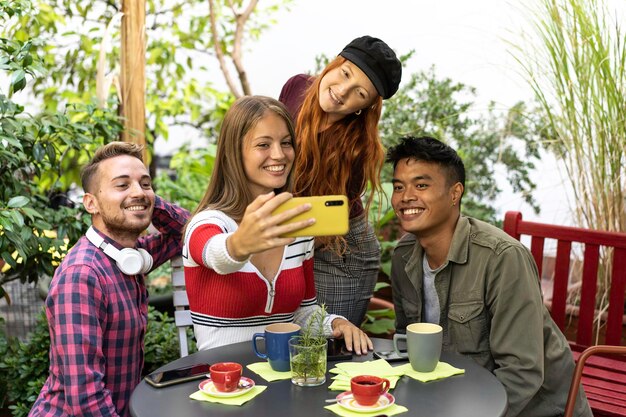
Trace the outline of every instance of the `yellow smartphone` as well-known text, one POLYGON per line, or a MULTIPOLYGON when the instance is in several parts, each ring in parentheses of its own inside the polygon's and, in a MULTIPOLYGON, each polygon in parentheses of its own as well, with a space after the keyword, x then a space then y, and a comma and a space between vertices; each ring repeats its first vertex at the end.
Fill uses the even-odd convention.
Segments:
POLYGON ((306 203, 311 203, 311 209, 288 220, 282 224, 287 224, 311 218, 316 218, 316 223, 312 225, 296 231, 284 235, 281 237, 322 236, 345 235, 349 229, 349 222, 348 201, 346 196, 339 195, 296 197, 289 200, 274 210, 272 214, 274 215, 299 206, 306 203))

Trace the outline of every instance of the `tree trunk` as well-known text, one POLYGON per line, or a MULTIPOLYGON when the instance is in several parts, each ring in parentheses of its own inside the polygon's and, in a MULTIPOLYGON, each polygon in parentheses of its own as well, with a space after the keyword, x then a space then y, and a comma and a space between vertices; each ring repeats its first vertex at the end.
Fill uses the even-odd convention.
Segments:
POLYGON ((145 129, 145 0, 122 0, 122 11, 123 15, 121 33, 121 94, 122 98, 121 113, 124 118, 125 130, 122 137, 124 141, 137 143, 144 146, 144 162, 148 165, 145 129))

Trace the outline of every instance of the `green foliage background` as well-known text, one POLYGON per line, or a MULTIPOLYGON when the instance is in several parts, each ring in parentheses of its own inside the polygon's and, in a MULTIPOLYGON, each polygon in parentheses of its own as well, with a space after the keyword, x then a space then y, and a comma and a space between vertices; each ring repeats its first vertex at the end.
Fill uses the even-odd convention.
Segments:
MULTIPOLYGON (((216 89, 210 80, 223 76, 209 65, 215 62, 214 46, 211 39, 209 8, 206 0, 146 0, 146 136, 150 144, 157 137, 169 139, 171 126, 185 126, 190 135, 213 138, 225 113, 233 99, 232 94, 216 89)), ((45 103, 46 109, 53 110, 67 103, 89 103, 95 98, 99 66, 102 75, 106 75, 111 89, 105 92, 109 98, 117 95, 113 80, 119 75, 120 47, 120 23, 121 2, 104 0, 34 0, 29 14, 22 13, 9 28, 17 40, 38 39, 38 51, 48 72, 46 77, 35 80, 31 85, 33 93, 45 103), (99 62, 101 51, 105 52, 103 61, 99 62)), ((235 17, 231 10, 241 8, 245 0, 214 0, 217 29, 221 42, 219 46, 226 54, 231 51, 235 35, 235 17)), ((258 4, 245 28, 243 43, 256 39, 275 22, 273 16, 278 9, 288 7, 290 0, 266 0, 258 4)))
POLYGON ((12 96, 26 87, 28 80, 35 80, 46 74, 45 63, 38 54, 41 44, 40 40, 20 37, 16 31, 7 29, 25 16, 33 12, 28 1, 0 1, 0 19, 3 29, 0 39, 0 71, 10 78, 9 90, 6 94, 0 91, 0 183, 0 256, 10 269, 4 269, 0 276, 0 296, 5 296, 1 283, 19 279, 23 282, 36 282, 39 276, 52 274, 63 253, 76 242, 86 228, 86 221, 80 210, 67 207, 56 207, 51 202, 54 195, 66 191, 69 183, 76 181, 76 177, 69 174, 63 167, 68 166, 76 167, 86 159, 91 149, 117 136, 121 129, 117 114, 100 109, 91 104, 70 104, 59 110, 55 107, 41 111, 27 112, 25 106, 14 101, 12 96))
POLYGON ((4 385, 5 391, 0 399, 0 406, 8 406, 14 417, 22 417, 27 416, 47 377, 49 365, 49 352, 50 340, 46 318, 42 310, 39 316, 35 329, 27 342, 22 342, 17 339, 7 339, 4 332, 0 331, 0 368, 1 372, 0 383, 4 385))
MULTIPOLYGON (((535 120, 529 116, 530 111, 522 101, 504 112, 496 112, 494 102, 490 103, 486 112, 477 111, 474 101, 475 89, 447 78, 437 78, 434 67, 426 71, 414 73, 404 77, 403 85, 393 98, 385 102, 384 114, 380 124, 381 136, 386 147, 396 144, 401 136, 432 136, 447 143, 455 149, 464 161, 467 181, 462 203, 462 213, 493 223, 499 223, 499 214, 492 205, 501 191, 497 178, 506 179, 514 191, 521 194, 526 202, 538 212, 539 208, 531 196, 536 187, 529 176, 539 157, 539 146, 535 120)), ((392 167, 387 165, 383 175, 384 180, 391 180, 392 167)))

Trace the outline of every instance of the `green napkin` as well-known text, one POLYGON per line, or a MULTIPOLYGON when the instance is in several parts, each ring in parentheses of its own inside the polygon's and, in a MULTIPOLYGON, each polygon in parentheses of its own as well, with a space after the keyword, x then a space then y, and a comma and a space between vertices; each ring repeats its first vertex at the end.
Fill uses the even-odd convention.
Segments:
POLYGON ((456 368, 447 363, 440 361, 434 370, 430 372, 420 372, 413 370, 410 363, 397 367, 403 370, 405 375, 422 382, 426 382, 434 380, 446 378, 453 375, 463 374, 465 372, 464 369, 456 368))
POLYGON ((200 390, 193 393, 188 397, 195 400, 204 401, 229 405, 235 405, 240 406, 252 399, 265 390, 267 386, 254 385, 249 391, 239 396, 231 397, 215 397, 207 394, 200 390))
POLYGON ((385 359, 379 359, 379 360, 360 362, 343 362, 336 364, 335 368, 331 369, 330 372, 351 377, 359 375, 372 375, 382 377, 402 376, 405 372, 399 367, 393 367, 385 359))
MULTIPOLYGON (((333 381, 329 386, 329 390, 344 391, 351 391, 350 379, 353 377, 340 374, 332 377, 333 381)), ((395 388, 396 384, 400 377, 398 376, 382 376, 390 381, 390 389, 395 388)))
POLYGON ((256 373, 269 382, 280 380, 289 379, 291 378, 291 371, 282 372, 274 371, 271 367, 268 362, 256 362, 258 363, 253 363, 246 366, 247 368, 256 373))
POLYGON ((390 388, 394 389, 400 376, 404 374, 404 370, 400 370, 399 367, 392 367, 384 358, 379 360, 360 362, 343 362, 336 364, 335 368, 331 369, 329 372, 336 374, 332 379, 334 380, 329 387, 330 390, 347 391, 351 390, 350 383, 350 379, 355 376, 362 375, 372 375, 388 379, 390 382, 390 388))
POLYGON ((394 404, 387 408, 374 412, 355 412, 344 408, 337 404, 332 405, 323 407, 340 416, 347 417, 368 417, 379 416, 380 414, 384 414, 390 416, 406 412, 409 410, 406 407, 394 404))

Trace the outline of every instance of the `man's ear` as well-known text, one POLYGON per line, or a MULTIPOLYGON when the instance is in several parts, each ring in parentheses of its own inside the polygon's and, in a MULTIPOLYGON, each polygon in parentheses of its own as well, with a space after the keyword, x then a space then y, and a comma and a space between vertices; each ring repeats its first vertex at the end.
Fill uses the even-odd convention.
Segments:
POLYGON ((459 182, 457 182, 451 187, 452 205, 458 205, 463 194, 464 190, 464 186, 459 182))
POLYGON ((99 211, 98 201, 94 195, 89 193, 85 193, 83 197, 83 204, 85 208, 88 213, 93 215, 98 213, 99 211))

